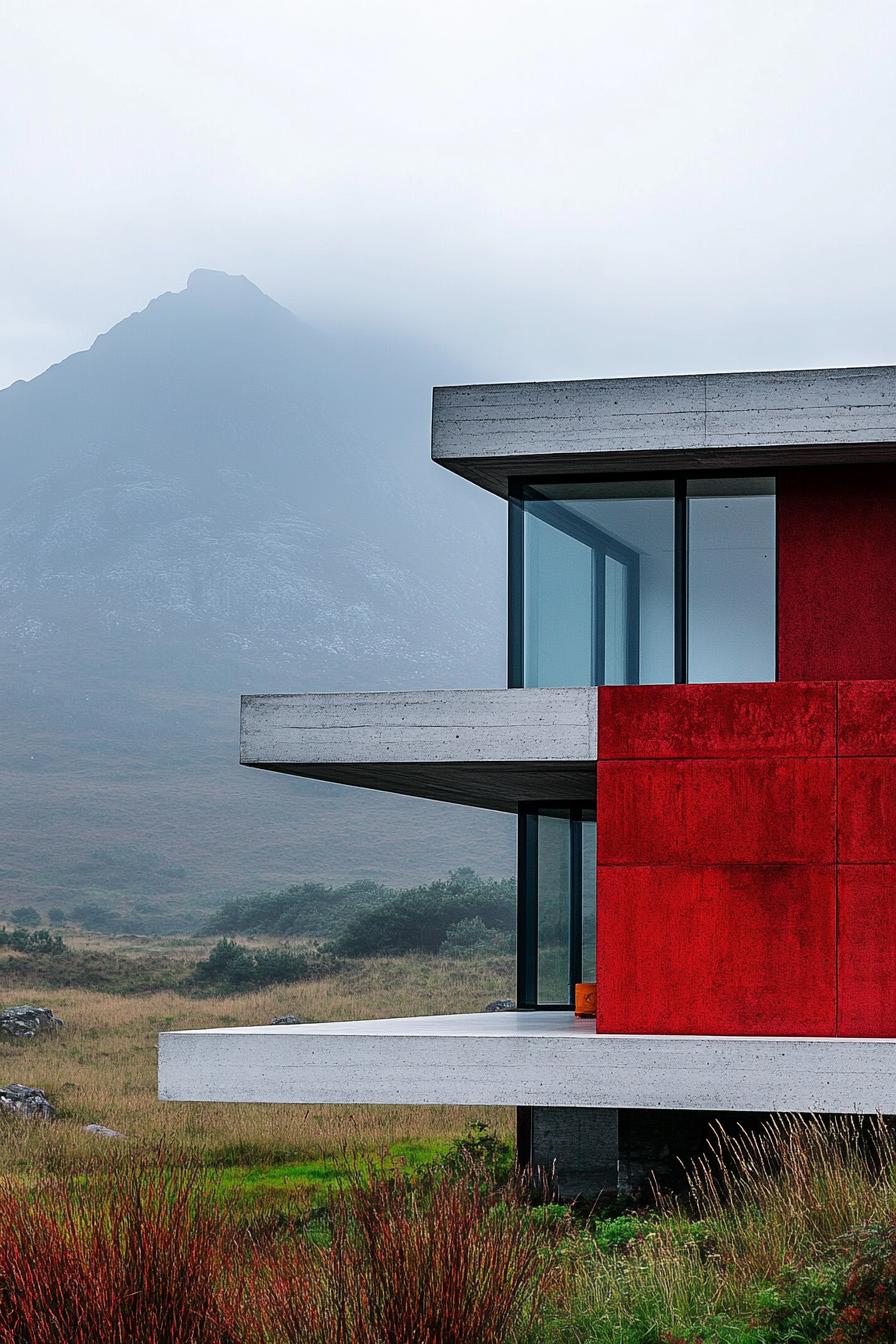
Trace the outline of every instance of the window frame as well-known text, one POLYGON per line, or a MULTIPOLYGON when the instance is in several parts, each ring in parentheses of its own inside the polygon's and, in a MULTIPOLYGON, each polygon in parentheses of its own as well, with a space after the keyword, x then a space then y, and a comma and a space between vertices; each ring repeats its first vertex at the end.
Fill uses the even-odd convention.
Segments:
POLYGON ((518 811, 517 990, 517 1005, 520 1010, 569 1011, 574 1005, 574 987, 582 978, 583 854, 582 823, 596 824, 595 807, 586 803, 562 801, 542 801, 519 805, 518 811), (541 1003, 538 999, 538 815, 545 812, 569 813, 569 920, 570 934, 568 959, 569 1001, 562 1003, 541 1003))
MULTIPOLYGON (((555 486, 669 480, 673 486, 674 532, 674 566, 673 571, 674 615, 673 684, 686 684, 688 680, 688 482, 699 480, 753 480, 759 478, 772 480, 777 498, 777 476, 775 472, 708 469, 696 471, 661 471, 638 473, 581 473, 558 476, 550 474, 510 478, 508 485, 508 606, 507 629, 507 683, 509 688, 524 687, 524 601, 524 507, 527 489, 547 485, 555 486)), ((777 601, 773 615, 775 667, 773 676, 778 677, 777 601)), ((775 538, 775 562, 777 574, 778 542, 776 517, 775 538)), ((597 658, 592 655, 592 672, 597 673, 597 658)), ((595 615, 596 630, 601 613, 595 615)))

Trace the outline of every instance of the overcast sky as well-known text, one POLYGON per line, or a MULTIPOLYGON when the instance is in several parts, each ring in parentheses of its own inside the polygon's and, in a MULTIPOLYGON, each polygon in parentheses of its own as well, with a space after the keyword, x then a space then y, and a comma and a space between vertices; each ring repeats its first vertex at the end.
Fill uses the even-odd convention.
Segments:
POLYGON ((0 385, 39 372, 201 266, 246 274, 273 296, 316 323, 399 328, 444 346, 482 380, 896 362, 896 7, 891 0, 474 0, 93 0, 0 0, 0 385))

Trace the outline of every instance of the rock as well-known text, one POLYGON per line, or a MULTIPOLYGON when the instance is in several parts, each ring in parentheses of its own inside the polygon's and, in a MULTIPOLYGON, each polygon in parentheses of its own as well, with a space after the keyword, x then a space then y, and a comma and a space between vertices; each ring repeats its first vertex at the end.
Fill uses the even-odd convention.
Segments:
POLYGON ((498 999, 486 1005, 484 1012, 501 1012, 516 1011, 516 1006, 515 1001, 510 999, 498 999))
POLYGON ((29 1039, 39 1034, 53 1032, 64 1025, 61 1019, 55 1017, 51 1010, 30 1005, 19 1005, 4 1009, 0 1015, 0 1033, 16 1038, 29 1039))
POLYGON ((285 1015, 273 1019, 271 1025, 301 1025, 305 1024, 305 1019, 297 1016, 289 1015, 285 1015))
POLYGON ((53 1120, 55 1111, 45 1093, 40 1089, 17 1084, 10 1084, 0 1088, 0 1113, 29 1119, 53 1120))
POLYGON ((124 1134, 113 1129, 97 1123, 90 1123, 83 1126, 84 1133, 96 1135, 100 1137, 114 1139, 125 1138, 124 1134))

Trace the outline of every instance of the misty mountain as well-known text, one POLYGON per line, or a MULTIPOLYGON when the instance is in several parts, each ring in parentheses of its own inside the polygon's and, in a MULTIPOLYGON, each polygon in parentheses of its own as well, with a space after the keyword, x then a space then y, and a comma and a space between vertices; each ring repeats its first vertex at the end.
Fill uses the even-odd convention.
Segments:
MULTIPOLYGON (((184 872, 167 895, 176 902, 308 877, 416 880, 463 863, 502 873, 510 863, 506 821, 482 813, 261 775, 236 766, 239 691, 501 684, 502 677, 504 520, 501 505, 428 461, 430 385, 464 376, 441 352, 377 335, 318 332, 241 278, 199 270, 181 293, 167 293, 43 375, 0 391, 0 664, 6 713, 2 767, 4 850, 0 904, 45 896, 57 905, 75 890, 123 890, 120 873, 138 868, 127 856, 154 855, 164 871, 184 872)), ((138 904, 143 893, 136 876, 129 888, 138 904)), ((144 892, 159 899, 155 875, 144 892)))

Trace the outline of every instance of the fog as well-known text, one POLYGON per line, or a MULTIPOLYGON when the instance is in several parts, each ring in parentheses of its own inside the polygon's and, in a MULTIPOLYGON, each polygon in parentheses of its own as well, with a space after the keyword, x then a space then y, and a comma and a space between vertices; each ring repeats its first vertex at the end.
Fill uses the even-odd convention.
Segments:
POLYGON ((457 0, 449 6, 399 0, 311 3, 290 0, 150 0, 76 0, 69 4, 7 0, 3 6, 0 255, 0 384, 33 375, 201 266, 242 273, 308 319, 326 327, 390 328, 438 342, 482 380, 882 362, 895 360, 893 63, 896 10, 885 1, 602 3, 457 0))

